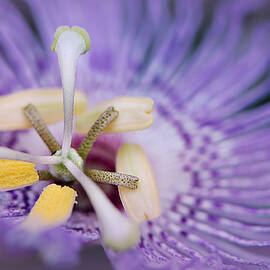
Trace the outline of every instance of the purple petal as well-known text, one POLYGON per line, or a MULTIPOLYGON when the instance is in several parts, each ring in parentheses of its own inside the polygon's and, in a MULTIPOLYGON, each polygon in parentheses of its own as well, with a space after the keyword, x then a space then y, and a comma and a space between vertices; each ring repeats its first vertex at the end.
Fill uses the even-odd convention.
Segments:
MULTIPOLYGON (((92 51, 81 60, 78 73, 78 85, 89 97, 91 104, 120 95, 149 96, 155 100, 155 123, 151 129, 133 134, 125 134, 117 141, 138 143, 143 147, 150 159, 157 178, 162 200, 163 214, 158 220, 142 224, 142 240, 138 247, 124 254, 117 254, 107 251, 117 269, 123 269, 160 269, 246 269, 254 264, 257 269, 270 266, 270 260, 266 250, 269 246, 270 216, 269 124, 270 108, 268 104, 253 108, 269 95, 269 20, 258 20, 266 2, 247 0, 210 2, 196 1, 156 1, 154 7, 152 1, 121 1, 101 3, 97 1, 82 0, 78 6, 74 1, 60 0, 54 1, 26 0, 22 9, 3 0, 0 6, 1 21, 0 32, 2 38, 0 44, 5 56, 0 57, 1 74, 0 91, 4 94, 24 87, 47 86, 59 86, 59 75, 56 58, 49 50, 55 29, 61 24, 78 25, 89 31, 92 42, 92 51), (32 18, 33 31, 20 13, 27 9, 32 18), (255 20, 246 21, 249 16, 255 16, 255 20)), ((49 239, 59 239, 60 250, 65 254, 63 233, 67 233, 82 243, 87 244, 99 241, 98 224, 93 214, 75 212, 72 217, 63 228, 49 239)), ((0 217, 12 217, 25 215, 30 209, 39 193, 31 188, 2 194, 0 217)), ((20 133, 16 135, 4 132, 0 137, 0 144, 32 152, 31 145, 22 143, 32 141, 32 133, 20 133)), ((108 152, 108 146, 116 137, 102 136, 107 143, 102 148, 108 152)), ((40 236, 29 245, 38 251, 37 244, 45 240, 40 236)), ((94 161, 105 167, 104 158, 94 161)), ((114 168, 113 155, 109 159, 110 168, 114 168)), ((53 129, 61 135, 61 127, 57 126, 53 129)), ((50 253, 41 253, 50 261, 50 253)), ((78 248, 76 244, 73 250, 75 254, 78 248)), ((50 247, 50 240, 44 245, 50 247)), ((41 153, 44 149, 36 148, 41 153)))
POLYGON ((66 231, 61 228, 54 229, 35 234, 24 230, 18 226, 18 219, 14 224, 14 218, 12 221, 8 219, 1 223, 0 227, 1 235, 1 242, 0 246, 2 253, 6 256, 14 256, 19 257, 33 252, 39 254, 44 261, 45 262, 53 266, 58 265, 64 265, 67 267, 71 267, 78 263, 78 252, 81 246, 81 240, 70 231, 66 231))

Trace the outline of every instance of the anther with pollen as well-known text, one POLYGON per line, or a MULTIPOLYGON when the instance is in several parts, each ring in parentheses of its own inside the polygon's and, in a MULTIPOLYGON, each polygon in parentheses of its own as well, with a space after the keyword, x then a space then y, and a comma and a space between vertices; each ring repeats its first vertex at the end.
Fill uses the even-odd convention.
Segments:
POLYGON ((113 172, 98 170, 91 169, 87 169, 83 172, 93 180, 96 182, 111 184, 116 185, 124 186, 131 189, 136 189, 137 187, 137 183, 139 179, 138 177, 126 174, 121 173, 113 172))
POLYGON ((111 106, 106 109, 99 117, 90 129, 81 143, 78 149, 78 154, 83 158, 81 159, 85 160, 94 143, 98 137, 109 124, 117 117, 119 113, 111 106))
POLYGON ((52 153, 54 153, 59 150, 61 149, 61 147, 52 134, 49 130, 46 124, 39 114, 34 105, 30 104, 29 104, 23 108, 24 113, 27 118, 31 123, 34 128, 52 153))

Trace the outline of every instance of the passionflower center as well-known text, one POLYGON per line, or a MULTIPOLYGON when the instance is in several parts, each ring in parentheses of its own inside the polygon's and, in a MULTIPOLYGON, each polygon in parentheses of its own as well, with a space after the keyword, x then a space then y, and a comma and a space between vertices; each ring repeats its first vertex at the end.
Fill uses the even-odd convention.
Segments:
MULTIPOLYGON (((119 115, 119 110, 123 113, 113 131, 135 130, 144 128, 153 122, 151 115, 153 104, 149 99, 140 100, 132 98, 113 101, 117 105, 117 109, 112 105, 103 110, 97 107, 86 116, 93 119, 93 112, 103 111, 95 116, 95 121, 79 146, 77 151, 71 147, 73 125, 75 82, 75 76, 78 57, 90 48, 90 40, 86 31, 78 27, 69 28, 65 26, 57 29, 52 49, 57 53, 63 87, 64 129, 62 144, 58 143, 33 104, 29 104, 23 108, 24 114, 48 147, 53 156, 34 156, 6 148, 0 147, 0 158, 27 161, 49 165, 49 170, 36 171, 32 168, 31 172, 33 177, 27 182, 21 182, 14 178, 12 186, 28 185, 36 181, 37 177, 41 180, 61 180, 65 182, 78 181, 90 200, 98 218, 103 241, 107 246, 115 250, 120 251, 130 248, 137 244, 140 238, 140 233, 138 223, 147 218, 155 218, 160 214, 159 203, 153 175, 150 166, 142 149, 135 145, 122 146, 117 156, 117 172, 104 171, 86 168, 84 163, 95 141, 119 115), (111 202, 95 182, 108 183, 125 187, 120 194, 127 213, 133 220, 120 212, 111 202), (151 208, 153 202, 157 207, 151 208), (134 207, 140 203, 141 207, 134 207), (143 120, 146 124, 140 125, 143 120), (131 101, 129 105, 125 102, 131 101), (137 113, 139 111, 144 113, 137 113)), ((70 217, 77 193, 72 187, 65 187, 69 184, 60 185, 52 184, 44 189, 23 226, 27 229, 42 229, 62 224, 70 217)), ((22 167, 22 176, 25 171, 22 167)))
MULTIPOLYGON (((55 177, 59 179, 63 180, 66 182, 74 181, 75 179, 73 176, 65 166, 64 163, 64 158, 62 162, 55 164, 49 166, 50 173, 55 177)), ((76 150, 74 148, 70 148, 70 150, 66 158, 65 159, 67 159, 71 161, 81 170, 83 170, 84 165, 84 161, 83 160, 76 150)), ((54 155, 54 156, 61 157, 62 155, 62 150, 58 150, 54 155)))

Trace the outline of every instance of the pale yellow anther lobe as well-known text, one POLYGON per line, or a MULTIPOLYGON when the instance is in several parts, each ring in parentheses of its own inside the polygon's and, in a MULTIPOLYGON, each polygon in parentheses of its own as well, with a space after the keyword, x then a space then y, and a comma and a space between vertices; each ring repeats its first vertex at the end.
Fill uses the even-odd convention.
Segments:
POLYGON ((146 219, 153 219, 158 217, 161 213, 161 209, 159 197, 159 193, 157 187, 155 178, 150 164, 147 157, 141 147, 135 144, 124 144, 119 150, 117 154, 116 162, 116 166, 117 172, 119 172, 136 176, 139 178, 138 185, 137 189, 133 190, 125 187, 120 186, 118 187, 121 200, 126 211, 129 217, 139 223, 146 219))
POLYGON ((153 100, 149 98, 141 97, 142 98, 134 97, 121 97, 119 98, 115 98, 99 104, 91 108, 87 111, 76 118, 76 131, 80 133, 84 134, 88 132, 89 126, 93 125, 98 118, 108 107, 113 106, 119 113, 118 117, 103 131, 106 133, 117 133, 145 129, 149 127, 153 124, 154 118, 151 112, 153 111, 153 100))
POLYGON ((40 230, 57 226, 62 224, 66 222, 70 217, 77 194, 75 190, 67 186, 62 187, 56 184, 53 184, 46 186, 26 219, 22 224, 23 227, 32 231, 40 230))
MULTIPOLYGON (((23 112, 23 109, 27 104, 32 103, 36 108, 41 116, 47 124, 55 123, 60 121, 64 119, 63 112, 63 94, 61 90, 56 88, 44 88, 40 89, 30 89, 13 93, 9 95, 1 96, 0 99, 0 130, 14 130, 23 129, 31 127, 31 123, 28 121, 23 112)), ((75 94, 75 113, 76 115, 80 114, 84 112, 87 104, 87 100, 82 92, 76 91, 75 94)))
POLYGON ((39 177, 37 172, 34 167, 35 165, 32 163, 25 162, 21 161, 9 160, 0 160, 0 191, 4 191, 16 189, 27 186, 31 185, 38 181, 39 177))

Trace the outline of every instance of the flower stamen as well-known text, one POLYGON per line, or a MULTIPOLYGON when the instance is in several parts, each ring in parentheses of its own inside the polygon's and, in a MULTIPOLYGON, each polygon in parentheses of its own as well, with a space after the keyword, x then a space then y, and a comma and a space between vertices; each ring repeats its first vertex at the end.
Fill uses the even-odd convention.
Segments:
POLYGON ((78 149, 78 154, 83 158, 81 159, 85 160, 94 143, 98 137, 104 130, 118 115, 118 111, 115 110, 114 107, 110 106, 101 114, 92 126, 81 143, 78 149))
POLYGON ((47 146, 51 152, 51 153, 55 153, 57 151, 61 149, 61 147, 52 134, 49 130, 45 122, 42 118, 33 104, 29 104, 23 108, 24 113, 28 119, 31 123, 33 127, 47 146))
POLYGON ((93 181, 103 183, 117 185, 124 186, 131 189, 136 189, 137 187, 137 183, 139 179, 138 177, 126 174, 114 172, 104 171, 100 170, 88 169, 84 171, 86 175, 90 177, 93 181))

